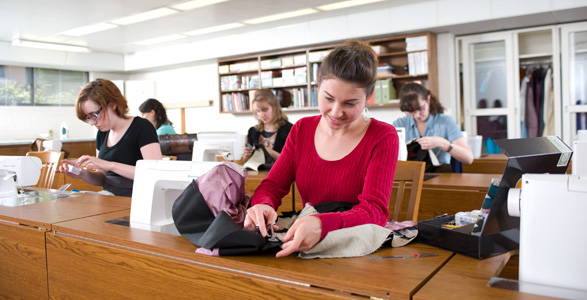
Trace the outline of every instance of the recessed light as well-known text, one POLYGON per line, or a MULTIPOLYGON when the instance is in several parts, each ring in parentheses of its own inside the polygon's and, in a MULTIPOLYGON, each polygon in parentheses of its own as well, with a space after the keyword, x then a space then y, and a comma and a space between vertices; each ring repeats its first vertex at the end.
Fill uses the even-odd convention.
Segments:
POLYGON ((26 40, 18 39, 12 40, 12 45, 15 46, 27 47, 54 50, 72 52, 90 52, 90 49, 86 47, 70 45, 43 42, 26 40))
POLYGON ((310 8, 306 8, 308 9, 305 9, 294 11, 278 14, 262 17, 248 20, 244 21, 244 23, 249 24, 256 24, 268 22, 285 19, 295 17, 312 14, 314 13, 318 13, 318 11, 314 9, 310 8))

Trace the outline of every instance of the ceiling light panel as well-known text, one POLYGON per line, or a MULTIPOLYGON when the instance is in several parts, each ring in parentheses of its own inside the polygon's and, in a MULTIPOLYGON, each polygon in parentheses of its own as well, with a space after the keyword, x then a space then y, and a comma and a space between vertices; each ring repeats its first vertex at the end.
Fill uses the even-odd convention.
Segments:
POLYGON ((386 0, 348 0, 350 1, 345 1, 329 4, 316 7, 318 9, 323 11, 327 11, 340 9, 345 8, 357 6, 373 3, 385 1, 386 0))
POLYGON ((184 11, 190 10, 198 8, 212 5, 223 2, 230 1, 228 0, 193 0, 195 1, 190 1, 171 6, 171 8, 179 10, 184 11))
POLYGON ((316 9, 308 8, 306 9, 305 9, 294 11, 278 14, 262 17, 248 20, 244 21, 244 23, 249 24, 258 24, 268 22, 285 19, 290 18, 317 13, 319 12, 316 9))
POLYGON ((34 41, 26 40, 16 39, 12 41, 12 45, 15 46, 28 47, 33 48, 53 50, 61 51, 74 52, 90 52, 90 49, 86 47, 70 45, 50 43, 34 41))
POLYGON ((154 19, 174 14, 180 11, 168 8, 161 8, 133 15, 108 22, 118 25, 127 25, 145 21, 154 19))
POLYGON ((172 34, 174 35, 170 35, 151 39, 141 41, 133 43, 135 44, 144 46, 149 45, 167 42, 181 39, 186 38, 186 36, 181 34, 172 34))
POLYGON ((209 27, 186 32, 184 34, 191 36, 200 35, 231 29, 240 27, 245 26, 244 24, 240 23, 228 23, 230 24, 225 24, 217 26, 209 27))
POLYGON ((58 33, 58 35, 62 35, 76 37, 86 35, 93 33, 102 31, 118 27, 118 25, 107 23, 100 23, 98 24, 84 26, 65 31, 58 33))

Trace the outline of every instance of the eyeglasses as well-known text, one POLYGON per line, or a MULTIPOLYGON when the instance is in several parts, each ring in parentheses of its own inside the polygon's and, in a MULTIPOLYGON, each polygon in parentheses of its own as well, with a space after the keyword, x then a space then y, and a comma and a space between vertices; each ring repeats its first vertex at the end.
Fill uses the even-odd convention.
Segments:
POLYGON ((427 101, 423 103, 425 104, 424 105, 420 105, 416 110, 412 111, 406 111, 405 113, 410 116, 413 116, 417 114, 418 113, 422 113, 425 109, 428 103, 427 101))
POLYGON ((98 117, 100 113, 102 108, 101 107, 95 112, 91 113, 86 116, 85 121, 88 122, 92 120, 96 120, 98 117))

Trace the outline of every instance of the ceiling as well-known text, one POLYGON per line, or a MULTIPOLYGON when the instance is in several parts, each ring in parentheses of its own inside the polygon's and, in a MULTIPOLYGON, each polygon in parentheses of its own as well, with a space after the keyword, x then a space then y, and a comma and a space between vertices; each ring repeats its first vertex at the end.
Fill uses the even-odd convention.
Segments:
MULTIPOLYGON (((382 7, 389 7, 391 1, 395 4, 408 2, 410 0, 389 0, 357 7, 325 12, 278 21, 246 26, 239 28, 205 35, 195 36, 161 44, 146 46, 140 46, 132 43, 153 38, 186 32, 198 29, 246 20, 338 2, 342 0, 233 0, 183 12, 153 20, 119 27, 79 37, 69 37, 58 34, 64 31, 87 25, 110 21, 135 14, 187 1, 185 0, 70 0, 0 0, 0 19, 3 23, 0 27, 0 41, 10 42, 17 38, 38 41, 87 46, 94 52, 121 53, 131 53, 152 48, 190 42, 203 39, 253 30, 267 28, 332 16, 347 14, 350 11, 372 10, 382 7)), ((426 1, 431 0, 412 0, 411 2, 426 1)))
MULTIPOLYGON (((110 21, 135 14, 187 1, 185 0, 63 0, 0 0, 0 19, 3 23, 0 27, 0 41, 9 42, 16 38, 39 41, 87 46, 94 52, 101 52, 127 54, 159 47, 163 47, 226 35, 230 35, 279 26, 365 11, 369 11, 418 2, 427 2, 436 0, 389 0, 357 7, 321 12, 305 16, 242 27, 225 31, 190 37, 175 41, 147 46, 136 45, 135 42, 173 34, 183 33, 198 29, 235 22, 241 22, 250 19, 338 2, 342 0, 233 0, 193 10, 180 12, 173 15, 153 20, 119 27, 79 37, 59 36, 60 32, 87 25, 110 21)), ((434 32, 452 32, 456 34, 462 34, 577 21, 587 19, 587 6, 576 9, 544 13, 532 15, 471 23, 439 28, 427 29, 434 32)))

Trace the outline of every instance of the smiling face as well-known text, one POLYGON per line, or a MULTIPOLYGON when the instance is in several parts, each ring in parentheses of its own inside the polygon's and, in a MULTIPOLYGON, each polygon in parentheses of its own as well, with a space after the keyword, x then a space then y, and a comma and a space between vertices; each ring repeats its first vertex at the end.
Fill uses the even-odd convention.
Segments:
POLYGON ((318 103, 321 114, 331 129, 340 129, 349 125, 358 120, 363 121, 361 114, 366 104, 367 96, 364 88, 359 87, 355 84, 346 82, 336 78, 326 79, 320 84, 318 99, 318 103))

